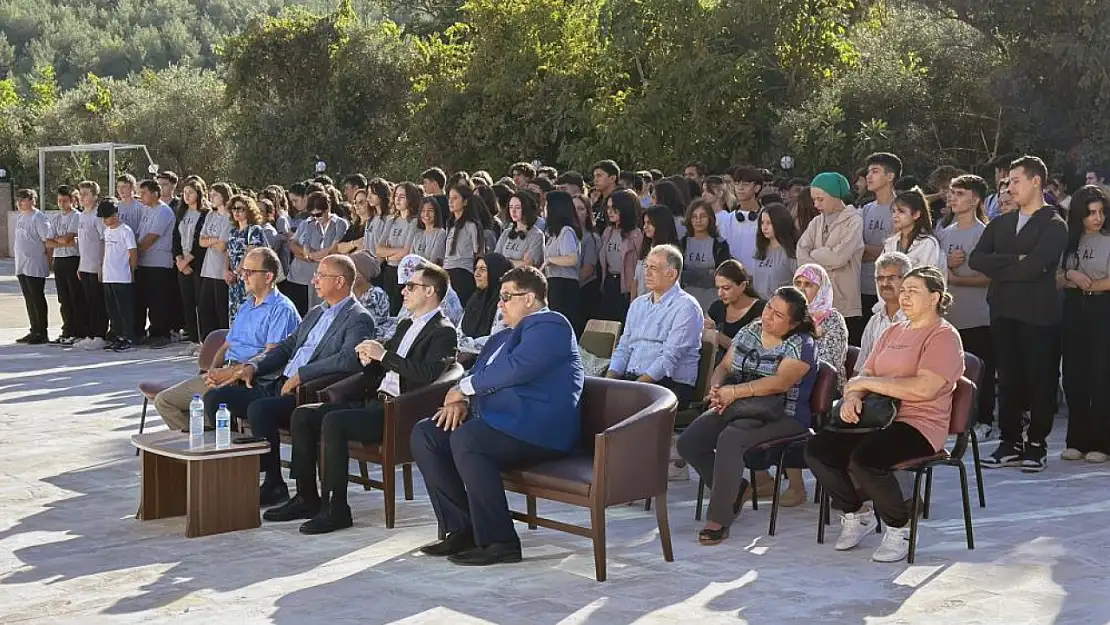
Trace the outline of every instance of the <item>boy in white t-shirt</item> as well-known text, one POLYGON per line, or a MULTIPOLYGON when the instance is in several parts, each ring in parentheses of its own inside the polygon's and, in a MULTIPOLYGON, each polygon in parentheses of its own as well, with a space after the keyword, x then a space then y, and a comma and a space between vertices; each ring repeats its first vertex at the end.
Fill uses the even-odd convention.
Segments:
POLYGON ((106 307, 110 321, 109 342, 106 348, 117 352, 133 349, 135 345, 133 276, 138 263, 138 253, 135 235, 132 229, 121 221, 116 200, 107 198, 97 205, 97 216, 103 219, 105 226, 104 235, 103 283, 106 307))

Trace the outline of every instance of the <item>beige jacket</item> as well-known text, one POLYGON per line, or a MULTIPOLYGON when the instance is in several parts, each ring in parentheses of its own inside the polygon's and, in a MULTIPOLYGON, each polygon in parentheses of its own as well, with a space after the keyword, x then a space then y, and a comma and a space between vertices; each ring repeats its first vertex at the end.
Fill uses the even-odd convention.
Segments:
POLYGON ((831 216, 819 215, 811 221, 798 243, 797 258, 799 264, 814 263, 822 266, 829 275, 832 282, 834 295, 834 307, 846 318, 861 316, 860 268, 864 249, 863 232, 863 220, 858 210, 849 205, 843 211, 831 216))

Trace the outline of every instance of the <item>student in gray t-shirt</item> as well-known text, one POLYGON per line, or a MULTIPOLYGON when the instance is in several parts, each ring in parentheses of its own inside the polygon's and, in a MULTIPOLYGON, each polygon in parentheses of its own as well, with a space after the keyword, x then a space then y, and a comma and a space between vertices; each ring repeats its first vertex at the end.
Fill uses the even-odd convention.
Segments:
POLYGON ((16 194, 19 213, 16 221, 15 244, 15 271, 25 303, 30 324, 30 333, 16 341, 20 343, 39 344, 47 342, 47 306, 45 296, 45 280, 49 273, 46 243, 55 236, 49 218, 36 207, 37 193, 30 189, 22 189, 16 194))
POLYGON ((296 296, 291 298, 300 311, 301 306, 305 307, 302 317, 307 314, 308 309, 320 302, 315 289, 310 286, 321 260, 336 251, 338 245, 349 227, 349 221, 332 214, 330 200, 324 193, 315 192, 306 197, 306 205, 310 218, 305 220, 297 230, 295 238, 288 244, 294 255, 288 279, 293 285, 305 285, 304 289, 298 289, 296 296))
POLYGON ((764 301, 769 301, 778 288, 792 284, 794 274, 797 268, 796 249, 799 233, 793 218, 786 207, 780 204, 770 204, 762 211, 756 239, 756 248, 751 267, 747 268, 752 278, 752 286, 764 301))
POLYGON ((466 199, 453 187, 448 194, 448 203, 452 219, 447 229, 446 253, 443 267, 449 272, 452 289, 458 294, 461 305, 465 307, 467 302, 476 289, 473 273, 477 257, 485 252, 485 243, 474 204, 466 199))
POLYGON ((536 204, 522 193, 516 193, 508 200, 508 211, 511 222, 502 232, 495 246, 495 252, 501 254, 516 267, 526 264, 536 267, 542 266, 544 259, 544 233, 535 226, 538 217, 536 204))
POLYGON ((579 280, 580 245, 581 231, 578 225, 572 198, 567 192, 556 191, 547 194, 547 212, 543 270, 548 279, 548 304, 552 310, 562 313, 577 331, 583 324, 580 318, 581 308, 579 280))
POLYGON ((143 180, 139 186, 140 201, 143 205, 143 212, 136 238, 139 259, 135 275, 135 328, 137 337, 142 337, 149 314, 149 336, 148 345, 153 348, 167 347, 169 342, 174 313, 173 307, 178 299, 174 296, 177 286, 173 258, 173 233, 175 225, 174 211, 160 199, 161 189, 155 180, 143 180))
POLYGON ((416 254, 434 264, 442 266, 445 258, 447 233, 443 225, 438 203, 431 197, 427 197, 422 200, 418 229, 413 239, 411 253, 416 254))
POLYGON ((52 216, 51 220, 55 238, 47 242, 47 247, 52 249, 55 283, 63 322, 62 335, 54 342, 64 345, 71 345, 88 335, 87 315, 83 313, 86 307, 84 293, 78 277, 78 271, 80 260, 77 242, 81 213, 75 210, 76 196, 75 190, 68 186, 62 186, 57 189, 57 201, 60 210, 52 216))
POLYGON ((229 327, 229 317, 228 295, 229 287, 229 261, 227 253, 227 245, 232 227, 230 214, 226 205, 209 211, 201 227, 200 246, 206 249, 200 273, 200 291, 198 301, 198 315, 199 337, 205 337, 213 330, 229 327))

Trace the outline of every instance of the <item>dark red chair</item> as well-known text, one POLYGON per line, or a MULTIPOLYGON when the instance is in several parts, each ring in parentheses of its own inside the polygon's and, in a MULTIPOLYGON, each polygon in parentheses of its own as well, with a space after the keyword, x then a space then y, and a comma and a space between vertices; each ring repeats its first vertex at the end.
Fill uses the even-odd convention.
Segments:
MULTIPOLYGON (((776 529, 784 459, 789 450, 805 444, 814 433, 816 426, 830 411, 837 392, 837 370, 827 362, 820 361, 817 374, 811 394, 810 405, 813 418, 814 428, 797 435, 769 440, 751 448, 748 453, 764 453, 781 448, 775 480, 769 529, 769 535, 774 536, 776 529)), ((704 493, 704 481, 699 480, 695 519, 701 521, 704 493)), ((749 467, 750 476, 749 481, 753 489, 756 481, 756 469, 749 467)), ((753 491, 752 498, 752 510, 758 510, 758 498, 753 491)))
MULTIPOLYGON (((965 352, 965 369, 964 376, 976 386, 976 396, 972 409, 971 427, 969 429, 971 446, 974 462, 974 468, 976 475, 979 504, 981 508, 985 508, 985 494, 982 468, 980 464, 980 455, 978 442, 974 427, 977 422, 978 412, 978 394, 983 383, 982 378, 983 365, 981 359, 973 354, 965 352)), ((928 518, 929 511, 928 500, 923 511, 924 518, 928 518)), ((930 489, 927 483, 926 494, 930 489)))
POLYGON ((846 375, 849 379, 853 377, 860 353, 860 347, 848 345, 845 361, 845 367, 846 375))

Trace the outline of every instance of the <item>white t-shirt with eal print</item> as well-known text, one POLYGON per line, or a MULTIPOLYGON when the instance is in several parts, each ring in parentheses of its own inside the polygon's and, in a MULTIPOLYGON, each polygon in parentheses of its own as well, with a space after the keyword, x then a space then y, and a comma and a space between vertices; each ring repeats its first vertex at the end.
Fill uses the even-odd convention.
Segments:
POLYGON ((137 248, 135 236, 130 227, 122 223, 114 228, 106 227, 104 233, 104 246, 103 283, 133 283, 132 270, 130 264, 130 250, 137 248))

